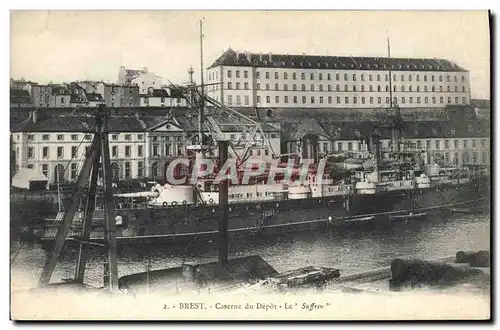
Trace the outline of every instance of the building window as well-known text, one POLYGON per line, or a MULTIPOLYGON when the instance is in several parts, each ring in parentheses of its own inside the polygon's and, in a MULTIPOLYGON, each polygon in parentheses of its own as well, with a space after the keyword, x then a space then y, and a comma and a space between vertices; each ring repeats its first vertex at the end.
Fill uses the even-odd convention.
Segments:
POLYGON ((296 74, 294 71, 292 74, 292 79, 295 80, 296 80, 296 74))
POLYGON ((256 79, 260 79, 260 72, 257 71, 256 74, 256 79))
POLYGON ((353 81, 356 81, 356 74, 353 74, 352 77, 353 77, 353 81))
POLYGON ((381 104, 382 102, 382 98, 380 97, 378 97, 378 104, 381 104))
POLYGON ((364 92, 365 90, 364 85, 362 85, 361 88, 361 92, 364 92))
POLYGON ((49 151, 49 147, 43 147, 42 150, 42 157, 45 159, 49 158, 48 157, 49 151))
POLYGON ((314 91, 314 86, 312 83, 310 86, 310 90, 313 91, 314 91))
POLYGON ((305 91, 306 89, 306 88, 305 84, 302 84, 302 91, 305 91))
POLYGON ((435 81, 435 77, 433 74, 431 77, 431 81, 434 82, 435 81))
POLYGON ((386 97, 386 99, 385 103, 388 104, 390 103, 390 98, 388 97, 386 97))
POLYGON ((315 103, 315 99, 314 96, 311 96, 311 104, 314 104, 315 103))
POLYGON ((304 96, 302 96, 302 103, 305 104, 306 102, 306 97, 304 96))
POLYGON ((117 146, 113 146, 112 149, 112 157, 118 157, 118 148, 117 146))
POLYGON ((301 80, 305 80, 305 73, 301 73, 301 80))
POLYGON ((427 77, 425 74, 423 77, 423 81, 426 82, 427 82, 427 77))
POLYGON ((337 151, 342 151, 343 147, 342 149, 342 142, 338 142, 337 145, 337 151))
POLYGON ((450 141, 449 140, 445 140, 444 144, 444 148, 447 149, 451 148, 450 147, 450 142, 449 144, 450 141))
POLYGON ((244 85, 244 89, 247 90, 249 89, 249 86, 247 82, 245 82, 244 85))
POLYGON ((377 81, 381 81, 381 77, 380 74, 377 74, 377 81))
POLYGON ((482 159, 482 163, 485 164, 488 162, 487 159, 487 153, 483 151, 482 153, 481 151, 482 159))
POLYGON ((458 140, 454 140, 454 148, 457 149, 458 149, 459 145, 459 141, 458 140))
POLYGON ((348 74, 344 74, 344 81, 348 81, 348 74))
POLYGON ((322 80, 323 78, 323 77, 322 73, 319 73, 319 80, 322 80))
POLYGON ((426 142, 426 149, 429 150, 431 149, 431 142, 432 141, 428 140, 426 142))
POLYGON ((232 95, 228 95, 228 105, 232 105, 232 95))
POLYGON ((165 144, 165 156, 167 156, 168 157, 172 155, 171 146, 171 144, 169 143, 167 144, 165 144))
POLYGON ((331 75, 329 72, 327 75, 327 80, 331 81, 329 80, 331 80, 331 75))
POLYGON ((331 104, 332 104, 332 98, 330 95, 328 98, 328 103, 331 104))
POLYGON ((467 140, 463 140, 463 147, 464 149, 468 148, 468 141, 467 140))
POLYGON ((310 80, 314 80, 314 74, 312 73, 310 73, 310 80))
POLYGON ((340 85, 337 84, 336 87, 336 91, 340 91, 340 85))
POLYGON ((76 178, 77 176, 77 165, 76 163, 72 163, 71 166, 70 173, 70 177, 72 180, 76 178))
POLYGON ((416 91, 419 92, 420 92, 420 86, 416 86, 416 91))
POLYGON ((387 84, 385 87, 385 91, 388 92, 389 92, 389 87, 387 84))
POLYGON ((42 164, 42 174, 46 177, 48 177, 48 164, 42 164))
POLYGON ((402 97, 402 103, 405 104, 405 97, 402 97))
POLYGON ((47 134, 43 134, 42 136, 42 140, 49 140, 49 135, 47 134))
POLYGON ((125 157, 131 157, 131 147, 129 146, 125 146, 125 157))
POLYGON ((428 102, 428 97, 425 97, 424 99, 424 103, 427 104, 428 102))
POLYGON ((76 141, 74 140, 78 140, 78 135, 76 134, 72 134, 71 136, 71 140, 76 141))
POLYGON ((257 99, 256 101, 259 105, 261 102, 261 97, 259 96, 257 96, 257 99))
POLYGON ((279 73, 277 72, 276 71, 274 77, 275 75, 275 79, 279 79, 279 73))
POLYGON ((347 93, 348 89, 348 85, 345 85, 344 87, 344 91, 346 91, 347 93))
POLYGON ((33 147, 29 147, 28 150, 28 158, 34 158, 34 149, 33 147))
POLYGON ((278 91, 279 89, 279 84, 275 84, 275 90, 278 91))
POLYGON ((278 104, 279 104, 279 96, 275 96, 275 103, 278 104))
POLYGON ((405 81, 404 76, 402 73, 401 77, 401 81, 405 81))
POLYGON ((227 89, 230 90, 232 89, 232 84, 233 83, 229 82, 228 83, 227 89))
POLYGON ((288 96, 284 96, 284 103, 288 103, 288 96))
POLYGON ((283 75, 283 77, 285 80, 288 79, 288 75, 286 71, 283 75))
POLYGON ((236 90, 239 90, 240 88, 240 83, 238 82, 236 82, 236 90))
POLYGON ((236 105, 240 106, 241 104, 241 97, 242 96, 238 95, 236 97, 236 105))
MULTIPOLYGON (((125 162, 125 171, 124 175, 126 179, 130 178, 131 176, 131 163, 129 162, 125 162)), ((237 70, 236 72, 238 72, 237 70)))
POLYGON ((365 97, 361 97, 362 104, 365 104, 365 97))
POLYGON ((455 104, 456 104, 460 103, 458 101, 458 97, 455 97, 455 104))
POLYGON ((366 80, 364 78, 364 74, 361 74, 361 81, 362 81, 366 80))
POLYGON ((257 82, 256 89, 258 90, 262 89, 259 87, 261 87, 259 82, 258 84, 257 82))
POLYGON ((444 103, 444 99, 441 95, 440 99, 440 103, 444 103))
POLYGON ((422 147, 422 141, 421 140, 417 140, 417 145, 416 143, 417 149, 421 149, 422 147))
POLYGON ((451 97, 448 97, 447 100, 448 102, 446 103, 450 104, 451 102, 451 97))
POLYGON ((297 96, 293 96, 293 103, 296 104, 298 103, 297 96))
POLYGON ((405 90, 405 86, 403 86, 405 85, 401 86, 401 91, 404 92, 405 90))
POLYGON ((63 147, 57 147, 57 158, 63 158, 64 154, 64 150, 63 147))
POLYGON ((322 104, 324 100, 322 95, 321 97, 320 95, 319 100, 321 105, 322 104))
POLYGON ((345 100, 345 104, 349 104, 349 99, 346 95, 345 100))
POLYGON ((412 75, 410 73, 409 77, 409 81, 412 81, 412 75))
POLYGON ((337 97, 336 100, 337 104, 340 104, 341 102, 341 97, 337 97))
POLYGON ((413 103, 413 97, 409 97, 409 103, 413 103))
POLYGON ((319 91, 323 91, 323 85, 320 84, 319 87, 319 91))
POLYGON ((77 152, 78 148, 76 146, 72 146, 71 149, 72 150, 71 154, 73 158, 76 157, 77 157, 77 152))
POLYGON ((331 93, 332 89, 331 85, 328 85, 328 91, 330 91, 331 93))
POLYGON ((244 72, 244 78, 248 78, 248 72, 246 69, 244 72))
POLYGON ((337 73, 336 76, 336 81, 339 81, 340 79, 340 74, 337 73))
POLYGON ((428 87, 426 84, 424 87, 424 92, 428 92, 428 87))
POLYGON ((244 96, 245 104, 245 105, 249 105, 249 96, 247 95, 244 96))
POLYGON ((60 134, 57 135, 57 140, 61 141, 64 140, 64 135, 60 134))
POLYGON ((265 78, 268 79, 270 79, 270 75, 269 72, 266 72, 265 74, 265 78))
POLYGON ((393 81, 397 81, 397 77, 394 73, 393 77, 393 81))
POLYGON ((117 134, 113 134, 112 136, 112 140, 118 140, 118 135, 117 134))
POLYGON ((231 78, 232 77, 232 73, 231 70, 228 70, 227 73, 228 78, 231 78))
POLYGON ((432 101, 435 105, 436 101, 436 97, 432 97, 432 101))
POLYGON ((266 101, 268 104, 271 103, 271 97, 270 96, 266 96, 266 101))
POLYGON ((476 139, 472 139, 472 148, 476 148, 476 139))
POLYGON ((235 71, 236 77, 236 78, 240 78, 240 71, 238 70, 235 71))

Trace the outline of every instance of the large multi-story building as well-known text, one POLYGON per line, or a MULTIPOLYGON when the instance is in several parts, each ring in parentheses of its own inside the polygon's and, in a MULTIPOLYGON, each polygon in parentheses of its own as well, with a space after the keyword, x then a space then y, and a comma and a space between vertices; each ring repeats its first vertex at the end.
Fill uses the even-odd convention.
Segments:
POLYGON ((130 85, 114 84, 96 81, 82 81, 76 83, 88 93, 92 93, 101 94, 104 104, 109 107, 139 107, 140 105, 139 87, 134 85, 130 85))
MULTIPOLYGON (((111 166, 114 180, 149 178, 156 180, 164 180, 167 167, 175 158, 188 156, 188 145, 195 144, 191 139, 195 136, 198 128, 195 117, 164 115, 160 116, 146 115, 112 116, 108 125, 109 132, 111 166)), ((51 183, 71 181, 75 180, 80 170, 92 139, 95 122, 94 116, 74 115, 62 115, 45 117, 33 110, 28 118, 12 127, 12 146, 16 168, 32 168, 45 175, 51 183)), ((280 140, 279 129, 265 124, 264 130, 268 138, 264 140, 264 145, 253 147, 251 157, 270 161, 274 152, 279 152, 280 140)), ((242 133, 227 125, 220 128, 224 134, 235 142, 241 152, 245 141, 249 137, 241 137, 242 133)), ((205 134, 210 133, 205 128, 205 134)))
POLYGON ((147 94, 150 87, 156 89, 162 87, 162 78, 153 73, 149 72, 148 68, 144 67, 138 70, 136 69, 128 69, 124 66, 121 66, 119 70, 118 77, 118 84, 123 85, 137 85, 139 88, 139 94, 147 94))
POLYGON ((207 95, 228 106, 247 107, 304 108, 374 108, 389 107, 391 93, 393 98, 393 104, 397 104, 402 108, 436 108, 451 105, 470 105, 469 72, 451 61, 442 59, 425 59, 323 56, 241 53, 228 49, 207 70, 207 95))

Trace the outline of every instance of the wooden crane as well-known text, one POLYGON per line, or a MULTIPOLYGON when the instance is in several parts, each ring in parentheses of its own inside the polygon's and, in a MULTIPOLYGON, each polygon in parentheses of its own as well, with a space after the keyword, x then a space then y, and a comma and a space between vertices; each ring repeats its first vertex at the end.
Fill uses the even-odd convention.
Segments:
POLYGON ((94 137, 73 190, 71 204, 65 211, 55 239, 53 247, 49 254, 39 280, 39 286, 47 286, 50 280, 60 256, 69 231, 82 197, 85 197, 84 206, 85 207, 81 233, 76 270, 75 275, 75 282, 83 284, 86 260, 86 254, 90 240, 90 235, 95 204, 98 174, 101 167, 104 186, 105 226, 105 242, 104 246, 107 250, 107 256, 109 268, 109 279, 106 284, 111 292, 118 291, 118 281, 116 235, 116 230, 114 214, 112 187, 112 174, 110 162, 109 143, 107 125, 109 117, 109 110, 102 105, 96 111, 96 123, 94 137))

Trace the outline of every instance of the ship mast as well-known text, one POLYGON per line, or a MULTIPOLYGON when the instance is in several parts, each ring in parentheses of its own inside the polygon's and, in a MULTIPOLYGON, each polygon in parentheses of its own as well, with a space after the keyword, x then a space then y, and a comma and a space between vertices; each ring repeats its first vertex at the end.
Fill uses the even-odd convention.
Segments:
POLYGON ((387 38, 388 55, 389 65, 389 106, 391 110, 393 106, 392 87, 392 80, 391 61, 390 42, 389 38, 387 38))
POLYGON ((204 84, 204 75, 203 52, 203 17, 200 21, 200 68, 201 96, 201 100, 199 113, 198 118, 198 142, 200 145, 200 157, 203 153, 203 128, 202 124, 204 119, 205 97, 204 84))

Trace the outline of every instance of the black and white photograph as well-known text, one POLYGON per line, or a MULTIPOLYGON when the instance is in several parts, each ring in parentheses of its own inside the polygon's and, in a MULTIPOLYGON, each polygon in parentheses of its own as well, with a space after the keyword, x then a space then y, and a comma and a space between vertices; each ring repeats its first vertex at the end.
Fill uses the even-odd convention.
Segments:
POLYGON ((10 223, 10 320, 139 320, 143 321, 264 320, 354 321, 375 320, 490 320, 492 292, 490 279, 492 155, 490 12, 486 10, 355 11, 159 10, 11 10, 10 15, 10 223))

